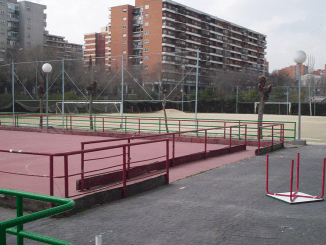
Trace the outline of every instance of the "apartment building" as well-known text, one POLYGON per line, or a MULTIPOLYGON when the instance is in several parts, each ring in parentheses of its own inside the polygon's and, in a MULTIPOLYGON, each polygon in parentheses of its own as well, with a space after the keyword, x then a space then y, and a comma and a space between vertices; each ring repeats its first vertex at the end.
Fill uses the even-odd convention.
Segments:
POLYGON ((101 32, 99 33, 89 33, 84 35, 84 45, 85 49, 84 56, 84 60, 85 66, 89 66, 89 61, 91 57, 92 63, 93 64, 97 65, 103 68, 105 68, 105 66, 108 66, 110 62, 109 58, 111 55, 111 47, 110 49, 109 44, 111 37, 111 33, 109 27, 110 26, 106 26, 101 28, 101 32))
MULTIPOLYGON (((199 50, 199 75, 207 75, 211 70, 222 69, 237 71, 246 69, 257 71, 261 73, 265 70, 266 40, 266 35, 257 32, 200 11, 171 0, 135 0, 135 6, 123 5, 109 8, 109 26, 111 30, 111 39, 106 45, 106 49, 110 49, 110 57, 118 57, 124 55, 124 66, 142 67, 144 71, 144 80, 150 82, 154 79, 149 75, 156 69, 160 69, 163 73, 157 77, 170 88, 179 80, 174 74, 184 73, 197 67, 197 50, 199 50)), ((112 70, 119 67, 118 60, 113 58, 117 61, 110 60, 108 65, 112 70)), ((195 75, 187 79, 189 90, 195 83, 195 75)), ((205 83, 202 78, 201 84, 205 83)))
POLYGON ((44 51, 50 55, 54 58, 61 59, 82 59, 83 57, 83 45, 78 44, 70 43, 62 36, 53 35, 49 34, 46 30, 44 37, 44 51))
POLYGON ((47 16, 44 12, 47 7, 43 5, 27 1, 23 1, 17 2, 17 0, 0 0, 0 62, 4 62, 8 56, 7 51, 23 48, 24 51, 28 51, 35 48, 38 48, 38 52, 42 53, 49 47, 56 57, 75 58, 83 58, 83 52, 82 45, 69 43, 62 37, 51 35, 45 29, 47 25, 46 20, 47 16))
MULTIPOLYGON (((278 74, 288 75, 291 79, 298 79, 299 73, 299 65, 296 65, 292 66, 286 67, 280 70, 278 70, 278 74)), ((301 67, 301 76, 308 74, 308 66, 306 66, 302 64, 301 67)))

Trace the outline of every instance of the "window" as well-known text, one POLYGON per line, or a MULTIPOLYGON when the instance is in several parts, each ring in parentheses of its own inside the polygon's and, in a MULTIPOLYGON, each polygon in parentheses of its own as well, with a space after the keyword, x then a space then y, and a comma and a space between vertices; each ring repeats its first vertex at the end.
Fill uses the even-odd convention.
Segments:
POLYGON ((123 49, 122 54, 126 54, 126 51, 124 50, 123 49))
POLYGON ((1 14, 4 15, 6 13, 3 11, 1 11, 1 14))
POLYGON ((123 42, 122 45, 125 46, 126 46, 126 42, 123 42))
POLYGON ((30 38, 30 34, 27 34, 27 38, 30 38))
POLYGON ((145 56, 144 59, 146 61, 148 61, 149 57, 148 59, 148 56, 145 56))
POLYGON ((145 31, 145 35, 148 35, 149 33, 149 31, 145 31))
POLYGON ((149 51, 147 47, 146 49, 145 47, 144 52, 148 52, 149 51))
POLYGON ((145 22, 145 26, 149 26, 149 22, 145 22))
POLYGON ((27 42, 27 46, 30 47, 31 45, 31 43, 29 42, 27 42))
POLYGON ((145 5, 145 9, 149 9, 149 5, 145 5))
POLYGON ((124 22, 125 21, 127 20, 127 17, 124 17, 122 18, 124 22))
POLYGON ((123 37, 126 37, 126 34, 124 32, 123 37))
POLYGON ((31 19, 28 15, 27 19, 30 20, 31 19))
POLYGON ((144 68, 145 70, 148 69, 148 65, 145 65, 144 68))
POLYGON ((149 14, 145 14, 145 18, 148 18, 149 16, 149 14))
POLYGON ((127 9, 123 9, 123 12, 127 12, 127 9))
POLYGON ((125 25, 123 25, 123 29, 126 29, 127 26, 125 25))
POLYGON ((147 40, 146 38, 144 41, 145 44, 148 44, 149 42, 148 38, 147 40))

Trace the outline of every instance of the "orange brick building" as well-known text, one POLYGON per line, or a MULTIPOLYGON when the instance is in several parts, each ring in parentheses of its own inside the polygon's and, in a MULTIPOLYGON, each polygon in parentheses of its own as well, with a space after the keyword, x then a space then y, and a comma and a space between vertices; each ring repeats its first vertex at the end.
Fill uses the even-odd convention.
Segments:
MULTIPOLYGON (((280 74, 288 74, 291 79, 296 79, 298 76, 299 71, 298 68, 299 70, 299 65, 295 65, 296 66, 290 66, 282 69, 277 72, 280 74)), ((301 67, 301 74, 299 75, 303 75, 308 74, 308 66, 302 65, 300 65, 301 67)))
MULTIPOLYGON (((173 79, 173 74, 181 74, 180 69, 189 70, 197 68, 197 50, 199 50, 199 75, 204 75, 215 69, 226 69, 236 71, 246 69, 254 70, 262 73, 266 68, 264 63, 266 44, 266 35, 257 32, 208 14, 170 0, 135 0, 135 6, 123 5, 110 8, 109 21, 110 37, 105 42, 105 54, 108 59, 106 65, 112 70, 120 69, 122 54, 125 59, 124 66, 142 68, 144 75, 144 81, 153 82, 159 80, 171 87, 181 79, 173 79), (150 77, 154 70, 159 70, 161 74, 150 77)), ((96 43, 93 37, 85 36, 85 58, 91 55, 96 57, 96 53, 93 49, 96 43)), ((195 75, 188 82, 188 90, 195 86, 195 75)), ((201 85, 205 81, 200 81, 201 85)))

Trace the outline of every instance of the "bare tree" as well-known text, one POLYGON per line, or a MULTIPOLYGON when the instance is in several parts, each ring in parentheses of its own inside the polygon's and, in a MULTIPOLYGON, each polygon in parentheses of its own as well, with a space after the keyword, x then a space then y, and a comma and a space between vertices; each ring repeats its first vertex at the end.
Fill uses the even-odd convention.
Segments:
MULTIPOLYGON (((265 87, 267 79, 265 76, 259 76, 258 81, 258 91, 260 95, 260 101, 258 115, 258 126, 261 127, 263 119, 263 115, 264 111, 265 103, 267 101, 272 90, 272 85, 270 84, 266 87, 265 87)), ((261 134, 261 129, 260 131, 260 136, 261 134)))
POLYGON ((97 81, 95 81, 93 82, 86 87, 87 90, 90 96, 89 107, 90 123, 90 129, 93 130, 93 126, 92 113, 92 108, 93 98, 96 94, 97 90, 97 81))
POLYGON ((167 118, 166 109, 166 102, 167 90, 164 90, 163 93, 164 98, 162 103, 164 114, 165 120, 165 124, 167 133, 169 133, 168 126, 167 118))

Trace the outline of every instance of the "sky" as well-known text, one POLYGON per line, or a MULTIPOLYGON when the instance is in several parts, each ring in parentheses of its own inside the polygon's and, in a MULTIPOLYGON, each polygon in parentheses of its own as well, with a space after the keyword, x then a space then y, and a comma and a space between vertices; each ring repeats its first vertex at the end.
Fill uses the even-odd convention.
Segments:
MULTIPOLYGON (((266 58, 270 65, 270 72, 289 66, 294 65, 293 57, 297 50, 303 50, 306 54, 315 58, 314 70, 321 69, 325 69, 326 59, 326 1, 320 0, 207 0, 173 0, 177 2, 242 26, 261 33, 267 35, 267 54, 266 58)), ((51 34, 63 36, 70 42, 84 44, 84 33, 100 32, 100 28, 107 25, 108 21, 108 8, 115 6, 127 4, 134 5, 135 0, 29 0, 33 2, 46 5, 47 21, 47 29, 51 34)))

